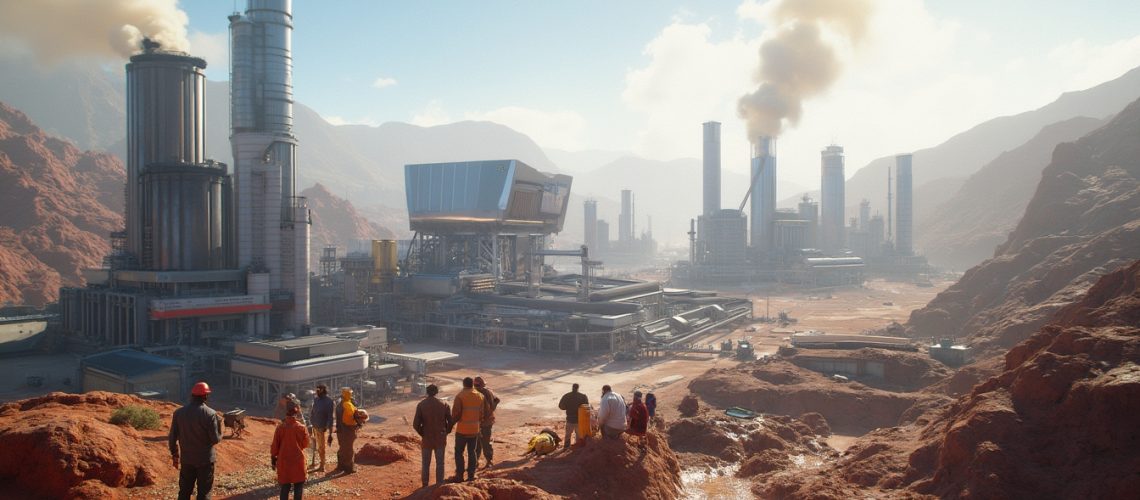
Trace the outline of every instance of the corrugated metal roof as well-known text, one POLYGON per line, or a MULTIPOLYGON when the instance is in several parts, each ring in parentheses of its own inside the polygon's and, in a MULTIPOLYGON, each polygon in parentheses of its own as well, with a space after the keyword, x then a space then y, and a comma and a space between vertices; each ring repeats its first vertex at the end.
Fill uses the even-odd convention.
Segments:
POLYGON ((82 360, 82 365, 128 378, 146 374, 174 367, 179 367, 183 364, 179 361, 130 349, 121 349, 88 356, 82 360))

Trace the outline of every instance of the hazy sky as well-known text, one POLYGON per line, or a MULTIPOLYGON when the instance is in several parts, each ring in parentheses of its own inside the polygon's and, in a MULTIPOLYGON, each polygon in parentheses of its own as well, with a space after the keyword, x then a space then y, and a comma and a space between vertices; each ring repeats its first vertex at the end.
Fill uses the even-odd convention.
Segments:
MULTIPOLYGON (((395 2, 294 0, 296 97, 333 122, 377 124, 393 120, 429 125, 469 119, 491 120, 511 126, 548 148, 622 150, 657 159, 700 156, 701 122, 712 120, 723 122, 725 168, 746 171, 747 149, 744 128, 735 111, 737 98, 756 87, 751 77, 758 65, 758 46, 771 30, 760 1, 562 1, 395 2)), ((1116 77, 1140 63, 1140 1, 963 1, 877 0, 866 43, 843 52, 845 71, 831 90, 805 103, 803 120, 779 139, 781 175, 806 186, 818 186, 819 150, 833 141, 846 147, 848 175, 876 157, 932 146, 985 119, 1035 108, 1054 100, 1062 91, 1082 89, 1116 77)), ((232 11, 232 1, 183 1, 180 5, 189 15, 193 53, 209 58, 211 79, 226 79, 226 15, 232 11)))

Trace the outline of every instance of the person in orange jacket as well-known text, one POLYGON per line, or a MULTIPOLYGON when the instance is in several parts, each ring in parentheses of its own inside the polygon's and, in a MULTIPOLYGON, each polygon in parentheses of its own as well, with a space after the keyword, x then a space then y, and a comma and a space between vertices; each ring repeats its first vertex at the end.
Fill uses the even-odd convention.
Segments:
POLYGON ((306 459, 304 451, 309 445, 309 438, 306 428, 300 421, 300 406, 291 401, 287 404, 285 420, 276 428, 271 446, 271 464, 276 470, 278 482, 281 486, 280 493, 280 500, 287 500, 291 489, 295 500, 302 500, 303 486, 306 479, 306 459))
POLYGON ((474 480, 477 464, 476 446, 480 435, 480 425, 484 417, 484 396, 474 388, 474 381, 471 377, 467 377, 462 380, 463 390, 454 399, 452 407, 452 418, 455 423, 455 436, 454 457, 456 469, 455 482, 462 481, 466 469, 468 481, 474 480), (466 462, 463 458, 466 449, 466 462))

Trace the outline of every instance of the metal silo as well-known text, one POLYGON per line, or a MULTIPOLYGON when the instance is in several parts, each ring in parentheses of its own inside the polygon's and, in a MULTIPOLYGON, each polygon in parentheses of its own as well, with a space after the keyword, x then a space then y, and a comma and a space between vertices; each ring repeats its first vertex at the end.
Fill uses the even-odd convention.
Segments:
POLYGON ((204 77, 205 60, 184 54, 163 51, 157 43, 144 41, 144 53, 133 56, 126 66, 127 82, 127 179, 126 200, 127 250, 142 259, 144 253, 143 206, 141 176, 149 164, 158 163, 200 164, 204 159, 205 118, 204 77))

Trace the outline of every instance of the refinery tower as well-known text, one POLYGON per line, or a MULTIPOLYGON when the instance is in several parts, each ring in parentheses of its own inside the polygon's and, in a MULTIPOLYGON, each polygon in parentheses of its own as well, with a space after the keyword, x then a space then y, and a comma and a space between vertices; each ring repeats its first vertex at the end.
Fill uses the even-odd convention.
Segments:
POLYGON ((269 325, 258 325, 257 334, 266 333, 265 328, 275 331, 290 330, 297 332, 309 322, 309 245, 311 218, 304 198, 297 196, 296 175, 297 140, 293 132, 292 60, 291 55, 292 16, 290 0, 249 0, 246 13, 230 15, 231 55, 231 140, 234 162, 234 185, 237 219, 237 264, 250 271, 249 294, 267 293, 272 303, 269 325))

